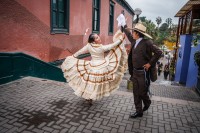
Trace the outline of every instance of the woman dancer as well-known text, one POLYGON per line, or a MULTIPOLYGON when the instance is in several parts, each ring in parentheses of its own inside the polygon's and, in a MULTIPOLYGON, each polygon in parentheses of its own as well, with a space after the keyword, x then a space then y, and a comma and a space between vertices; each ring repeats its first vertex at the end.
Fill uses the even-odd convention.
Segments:
POLYGON ((96 34, 90 34, 87 45, 86 45, 72 56, 68 56, 65 60, 61 66, 64 76, 67 80, 70 87, 74 90, 76 95, 85 99, 91 104, 92 104, 92 100, 96 100, 100 99, 104 96, 109 96, 111 92, 119 88, 119 85, 124 75, 124 73, 127 69, 127 55, 125 47, 123 42, 125 37, 123 33, 119 30, 118 30, 115 35, 114 34, 113 41, 114 43, 106 45, 102 45, 100 37, 96 34), (77 59, 77 57, 81 54, 85 53, 87 52, 91 53, 91 57, 92 57, 90 61, 81 59, 77 59), (110 50, 110 52, 105 57, 105 52, 110 50))

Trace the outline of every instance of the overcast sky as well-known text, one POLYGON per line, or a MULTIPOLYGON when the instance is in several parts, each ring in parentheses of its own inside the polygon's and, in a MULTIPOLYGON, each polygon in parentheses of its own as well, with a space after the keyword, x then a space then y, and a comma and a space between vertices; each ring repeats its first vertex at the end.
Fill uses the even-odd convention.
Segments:
POLYGON ((167 18, 172 18, 172 22, 175 24, 178 24, 178 18, 176 17, 174 17, 179 10, 189 1, 187 0, 126 0, 132 8, 134 10, 136 9, 134 8, 139 8, 143 11, 142 12, 140 16, 146 16, 146 19, 151 20, 156 24, 156 19, 159 15, 162 19, 162 23, 164 23, 167 18))

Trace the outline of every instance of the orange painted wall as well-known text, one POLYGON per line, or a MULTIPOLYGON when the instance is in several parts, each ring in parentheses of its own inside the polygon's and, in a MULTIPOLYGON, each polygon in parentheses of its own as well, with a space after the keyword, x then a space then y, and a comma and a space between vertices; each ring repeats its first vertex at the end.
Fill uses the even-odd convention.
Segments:
MULTIPOLYGON (((0 46, 0 52, 23 52, 30 55, 45 61, 49 62, 65 58, 66 56, 71 55, 87 43, 88 36, 92 31, 92 0, 70 0, 70 31, 69 35, 65 34, 50 34, 50 0, 6 0, 0 2, 0 29, 1 27, 0 38, 1 43, 0 46), (85 30, 89 28, 88 34, 84 36, 85 30)), ((109 12, 109 0, 101 0, 101 6, 100 35, 103 44, 107 44, 112 42, 112 36, 108 36, 109 12)), ((120 13, 123 8, 116 2, 115 7, 115 20, 120 13)), ((125 11, 128 18, 130 18, 127 23, 130 27, 131 25, 132 16, 125 11)), ((115 30, 113 31, 117 31, 117 20, 114 24, 115 30)))

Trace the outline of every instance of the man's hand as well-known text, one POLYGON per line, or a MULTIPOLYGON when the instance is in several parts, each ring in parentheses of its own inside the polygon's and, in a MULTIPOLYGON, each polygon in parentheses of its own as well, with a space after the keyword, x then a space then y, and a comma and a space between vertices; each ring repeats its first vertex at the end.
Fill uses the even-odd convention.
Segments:
POLYGON ((148 63, 143 66, 147 72, 151 66, 149 63, 148 63))
POLYGON ((129 79, 130 80, 132 80, 132 74, 129 79))
POLYGON ((125 15, 121 14, 117 17, 118 25, 118 27, 122 27, 120 26, 124 27, 126 25, 126 21, 124 16, 125 15))

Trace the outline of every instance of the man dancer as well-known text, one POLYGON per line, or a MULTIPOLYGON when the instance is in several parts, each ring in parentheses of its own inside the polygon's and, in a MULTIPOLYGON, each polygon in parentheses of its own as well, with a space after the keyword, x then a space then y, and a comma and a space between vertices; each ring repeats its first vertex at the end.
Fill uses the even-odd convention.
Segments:
MULTIPOLYGON (((153 44, 152 39, 151 41, 152 37, 146 33, 146 27, 140 23, 137 23, 133 29, 127 28, 127 27, 126 23, 122 23, 123 28, 124 26, 124 31, 128 39, 131 43, 132 46, 128 57, 128 61, 129 73, 132 77, 130 78, 133 83, 134 105, 135 103, 136 112, 131 114, 130 115, 131 118, 143 117, 143 112, 147 110, 150 107, 151 101, 149 97, 148 92, 147 94, 150 84, 150 68, 155 67, 156 63, 159 59, 162 54, 162 52, 157 46, 153 44), (149 38, 151 38, 149 39, 144 39, 145 36, 149 38), (133 30, 133 33, 131 34, 130 30, 133 30), (142 107, 142 101, 144 105, 143 109, 142 107)), ((124 19, 125 21, 125 16, 124 19)))

